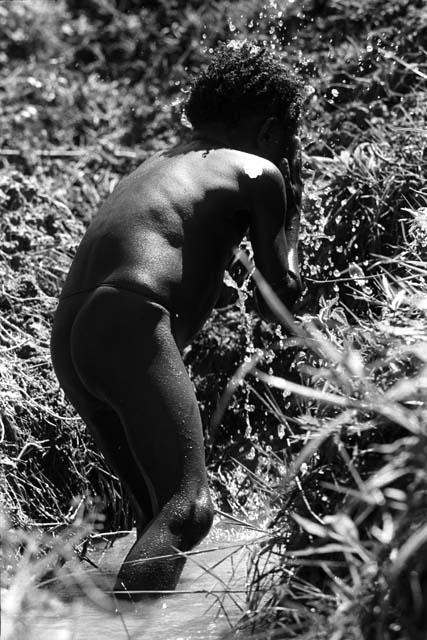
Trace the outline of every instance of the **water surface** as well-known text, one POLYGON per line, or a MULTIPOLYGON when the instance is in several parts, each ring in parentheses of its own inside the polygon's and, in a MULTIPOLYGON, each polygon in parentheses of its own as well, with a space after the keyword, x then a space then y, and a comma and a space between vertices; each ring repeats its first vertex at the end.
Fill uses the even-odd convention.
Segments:
MULTIPOLYGON (((210 534, 188 559, 175 593, 149 602, 132 603, 124 601, 116 601, 116 605, 107 610, 94 603, 102 594, 86 589, 89 595, 76 597, 65 613, 38 617, 28 630, 28 640, 97 640, 104 637, 110 640, 136 640, 148 638, 152 640, 218 640, 225 637, 236 637, 231 628, 246 610, 245 594, 249 557, 260 536, 261 532, 224 520, 216 522, 210 534)), ((96 567, 86 563, 86 571, 105 591, 112 588, 119 567, 135 538, 134 533, 115 540, 111 547, 104 542, 86 554, 96 567)), ((76 584, 67 587, 68 597, 76 588, 76 584)))

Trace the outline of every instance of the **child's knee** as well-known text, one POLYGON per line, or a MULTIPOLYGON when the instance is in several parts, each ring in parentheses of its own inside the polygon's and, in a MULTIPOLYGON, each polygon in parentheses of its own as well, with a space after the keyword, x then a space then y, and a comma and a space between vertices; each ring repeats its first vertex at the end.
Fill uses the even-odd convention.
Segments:
POLYGON ((212 525, 214 514, 214 510, 209 493, 208 488, 199 491, 195 497, 191 497, 184 496, 177 500, 175 505, 174 512, 169 522, 169 528, 172 534, 180 537, 183 542, 185 547, 189 549, 199 543, 208 533, 212 525))

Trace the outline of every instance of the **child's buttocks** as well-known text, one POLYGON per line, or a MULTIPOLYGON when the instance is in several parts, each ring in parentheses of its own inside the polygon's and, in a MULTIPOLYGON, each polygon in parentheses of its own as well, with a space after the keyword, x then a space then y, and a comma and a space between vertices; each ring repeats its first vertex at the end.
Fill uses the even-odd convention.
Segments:
POLYGON ((123 381, 129 370, 134 368, 136 359, 142 371, 148 369, 153 358, 163 342, 172 339, 169 312, 161 305, 149 299, 142 293, 109 284, 102 284, 92 291, 77 293, 62 300, 58 310, 60 314, 66 314, 66 306, 74 306, 76 299, 79 299, 79 309, 74 315, 70 333, 70 346, 72 359, 79 376, 89 390, 99 399, 121 405, 127 392, 123 388, 123 381))

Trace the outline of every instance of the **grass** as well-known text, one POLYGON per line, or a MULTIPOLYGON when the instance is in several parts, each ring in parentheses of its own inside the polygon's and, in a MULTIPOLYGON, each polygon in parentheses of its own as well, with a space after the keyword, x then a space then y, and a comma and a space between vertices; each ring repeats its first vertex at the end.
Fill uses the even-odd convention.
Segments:
MULTIPOLYGON (((303 385, 253 369, 253 377, 272 387, 300 396, 303 408, 294 424, 290 425, 288 414, 276 412, 276 418, 282 422, 288 446, 276 460, 283 472, 270 500, 280 508, 271 525, 271 537, 262 547, 252 569, 252 587, 250 596, 251 622, 255 627, 269 625, 264 637, 319 637, 349 638, 423 638, 425 631, 425 612, 426 476, 425 472, 427 363, 425 318, 421 319, 416 308, 417 321, 393 326, 382 319, 345 327, 345 346, 336 329, 342 330, 341 323, 308 325, 305 343, 312 345, 305 354, 314 361, 299 366, 303 385), (294 456, 289 455, 289 447, 295 450, 294 456), (267 559, 268 572, 262 568, 267 559)), ((395 298, 381 300, 383 317, 396 318, 395 298)), ((406 301, 413 298, 412 290, 399 289, 404 292, 406 301)))
MULTIPOLYGON (((0 4, 1 147, 0 160, 1 385, 0 418, 4 483, 2 500, 9 517, 15 552, 38 530, 58 532, 66 525, 73 528, 83 496, 98 496, 107 529, 129 528, 133 517, 120 487, 57 386, 49 360, 49 330, 57 296, 77 244, 94 210, 120 178, 150 153, 176 140, 181 131, 180 108, 188 76, 208 60, 210 47, 229 37, 268 40, 309 83, 303 132, 305 195, 300 252, 306 288, 290 333, 287 323, 268 325, 256 317, 246 266, 237 264, 228 281, 240 294, 226 309, 216 311, 185 357, 198 393, 205 430, 210 477, 219 509, 251 514, 267 501, 274 513, 270 533, 253 562, 245 623, 262 637, 405 640, 426 637, 426 474, 427 250, 426 129, 427 29, 423 2, 404 0, 331 0, 325 3, 236 2, 159 2, 150 10, 131 0, 68 1, 0 4), (231 378, 220 418, 214 409, 231 378)), ((23 565, 35 584, 40 576, 36 552, 24 555, 23 565)), ((44 534, 37 549, 57 545, 44 534)), ((11 592, 16 565, 11 562, 11 592)))

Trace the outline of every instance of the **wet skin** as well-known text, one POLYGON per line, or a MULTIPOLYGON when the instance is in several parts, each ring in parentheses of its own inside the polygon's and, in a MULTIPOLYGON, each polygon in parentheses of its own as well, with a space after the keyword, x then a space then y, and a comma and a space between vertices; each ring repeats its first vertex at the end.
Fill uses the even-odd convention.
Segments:
MULTIPOLYGON (((168 555, 189 550, 208 533, 214 515, 207 482, 201 421, 195 394, 181 357, 182 350, 189 344, 212 310, 220 293, 225 269, 244 234, 249 230, 257 267, 288 307, 299 294, 296 242, 298 237, 299 205, 291 202, 287 174, 268 158, 196 139, 155 156, 121 181, 91 223, 77 251, 61 295, 52 333, 52 361, 62 388, 88 426, 102 452, 130 495, 138 522, 138 536, 119 573, 116 590, 170 590, 176 587, 185 559, 168 555)), ((294 149, 290 164, 298 156, 294 149)))

